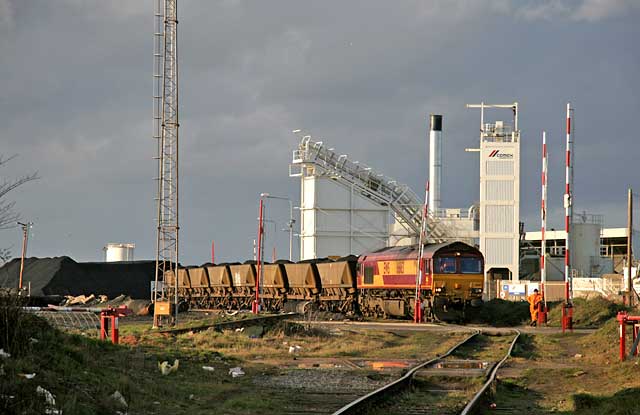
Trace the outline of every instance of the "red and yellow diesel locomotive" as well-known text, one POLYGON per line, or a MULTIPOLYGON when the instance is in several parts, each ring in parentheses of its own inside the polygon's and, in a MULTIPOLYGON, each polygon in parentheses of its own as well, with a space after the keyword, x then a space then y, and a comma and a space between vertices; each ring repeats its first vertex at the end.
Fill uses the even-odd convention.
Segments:
MULTIPOLYGON (((351 256, 335 259, 306 260, 295 263, 284 261, 263 265, 262 280, 260 297, 263 308, 270 310, 305 310, 311 307, 320 310, 380 317, 405 317, 413 315, 418 261, 418 246, 385 248, 358 256, 351 256)), ((484 270, 483 256, 478 249, 461 242, 451 242, 438 244, 426 244, 423 251, 423 257, 425 273, 419 292, 425 309, 424 316, 433 319, 460 319, 468 308, 481 305, 484 270)), ((243 264, 205 264, 200 267, 187 267, 178 269, 178 295, 191 307, 231 309, 250 308, 255 295, 257 272, 255 261, 248 261, 243 264)), ((168 286, 175 286, 175 278, 172 272, 166 279, 168 286)))
MULTIPOLYGON (((482 305, 482 293, 484 277, 484 263, 482 254, 476 248, 461 242, 428 244, 424 247, 422 259, 425 271, 420 288, 420 295, 426 311, 425 316, 443 319, 447 318, 456 319, 462 316, 467 307, 476 307, 482 305)), ((415 301, 417 268, 418 264, 418 246, 384 248, 359 257, 357 282, 360 311, 365 315, 388 316, 400 316, 413 315, 413 308, 415 301)))

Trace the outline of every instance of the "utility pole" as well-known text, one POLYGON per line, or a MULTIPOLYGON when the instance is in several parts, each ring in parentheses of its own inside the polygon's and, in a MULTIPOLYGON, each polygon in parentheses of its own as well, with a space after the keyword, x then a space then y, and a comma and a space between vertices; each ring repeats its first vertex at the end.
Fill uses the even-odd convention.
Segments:
POLYGON ((254 301, 252 305, 252 314, 258 314, 260 310, 260 290, 261 284, 263 252, 264 248, 263 239, 264 235, 263 220, 263 210, 264 202, 261 196, 259 204, 259 218, 258 239, 257 262, 257 270, 255 292, 255 297, 254 301))
POLYGON ((154 126, 154 137, 157 141, 157 158, 158 162, 156 267, 154 297, 154 327, 158 327, 163 316, 170 315, 171 294, 173 294, 174 310, 175 314, 173 324, 177 324, 178 308, 178 265, 179 261, 178 180, 179 176, 178 161, 178 131, 179 127, 178 106, 178 79, 177 0, 156 0, 154 14, 155 23, 154 44, 154 112, 153 116, 154 126), (159 291, 158 282, 163 282, 159 291), (168 283, 176 284, 171 288, 168 283))
POLYGON ((21 263, 19 276, 19 280, 18 293, 21 294, 23 287, 23 280, 24 262, 27 250, 28 239, 29 229, 34 223, 30 222, 25 223, 19 222, 16 223, 22 227, 23 235, 22 249, 21 258, 21 263))
POLYGON ((630 187, 628 190, 628 212, 627 241, 627 266, 628 272, 627 276, 628 292, 628 301, 629 307, 633 307, 633 287, 632 268, 633 264, 632 257, 632 230, 633 232, 632 219, 633 212, 632 209, 632 190, 630 187))

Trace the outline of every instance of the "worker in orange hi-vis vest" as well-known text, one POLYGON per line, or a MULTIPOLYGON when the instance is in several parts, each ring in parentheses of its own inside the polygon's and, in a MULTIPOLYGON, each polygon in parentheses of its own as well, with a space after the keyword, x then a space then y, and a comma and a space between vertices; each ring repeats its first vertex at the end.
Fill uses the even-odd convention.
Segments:
POLYGON ((531 322, 530 325, 535 327, 537 324, 538 305, 542 300, 542 296, 539 292, 538 289, 534 289, 533 294, 529 295, 527 299, 530 305, 531 322))

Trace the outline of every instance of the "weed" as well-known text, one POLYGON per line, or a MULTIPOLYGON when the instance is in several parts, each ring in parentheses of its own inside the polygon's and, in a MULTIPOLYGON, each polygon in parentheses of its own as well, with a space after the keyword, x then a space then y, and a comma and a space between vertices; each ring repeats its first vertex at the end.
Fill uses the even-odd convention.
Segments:
POLYGON ((590 394, 582 393, 573 395, 573 399, 574 409, 581 414, 598 414, 631 415, 639 413, 637 403, 640 399, 640 387, 624 389, 610 396, 595 396, 590 394))
POLYGON ((534 343, 534 336, 530 334, 522 333, 514 346, 512 353, 512 357, 519 357, 529 359, 533 359, 537 357, 536 349, 534 343))
MULTIPOLYGON (((590 299, 578 298, 574 299, 573 304, 573 319, 574 327, 578 328, 585 327, 600 327, 610 319, 615 317, 619 311, 629 310, 626 306, 606 299, 599 296, 590 299)), ((554 326, 561 326, 561 303, 551 303, 548 317, 549 325, 554 326)))
POLYGON ((477 317, 477 321, 498 327, 515 326, 522 324, 530 320, 529 304, 521 301, 520 302, 508 301, 500 299, 494 299, 484 303, 477 317))

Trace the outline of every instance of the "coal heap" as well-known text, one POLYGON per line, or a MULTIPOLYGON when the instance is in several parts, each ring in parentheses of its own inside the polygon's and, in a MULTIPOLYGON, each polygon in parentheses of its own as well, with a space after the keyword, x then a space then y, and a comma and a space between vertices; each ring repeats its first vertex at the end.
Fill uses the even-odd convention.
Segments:
MULTIPOLYGON (((91 262, 79 263, 67 256, 50 258, 26 258, 23 274, 23 286, 26 287, 30 281, 32 296, 68 295, 106 295, 111 298, 124 294, 136 299, 147 299, 150 294, 150 283, 155 277, 155 261, 108 262, 91 262)), ((16 288, 19 282, 20 258, 15 258, 0 268, 0 287, 11 288, 16 288)))

